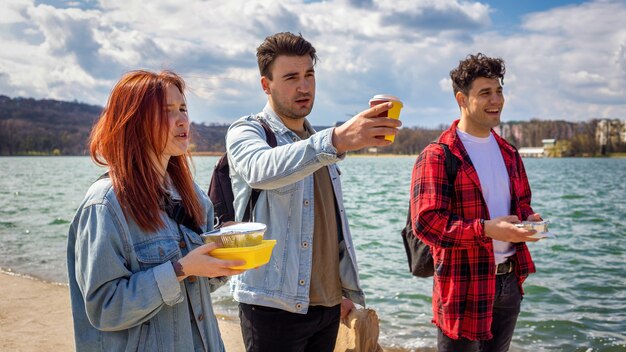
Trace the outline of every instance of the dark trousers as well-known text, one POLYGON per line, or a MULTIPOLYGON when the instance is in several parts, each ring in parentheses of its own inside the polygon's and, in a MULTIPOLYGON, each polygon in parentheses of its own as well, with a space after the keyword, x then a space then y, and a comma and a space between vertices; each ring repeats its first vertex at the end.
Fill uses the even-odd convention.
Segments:
POLYGON ((239 303, 239 314, 244 344, 247 352, 333 352, 337 337, 340 320, 340 304, 333 307, 310 306, 307 314, 297 314, 278 309, 261 306, 239 303))
POLYGON ((517 276, 513 273, 496 276, 496 293, 493 311, 493 318, 491 329, 493 336, 492 340, 476 341, 472 341, 465 338, 461 338, 457 340, 452 339, 447 336, 438 328, 438 352, 456 352, 460 351, 467 352, 495 352, 508 351, 520 310, 522 297, 517 282, 517 276))

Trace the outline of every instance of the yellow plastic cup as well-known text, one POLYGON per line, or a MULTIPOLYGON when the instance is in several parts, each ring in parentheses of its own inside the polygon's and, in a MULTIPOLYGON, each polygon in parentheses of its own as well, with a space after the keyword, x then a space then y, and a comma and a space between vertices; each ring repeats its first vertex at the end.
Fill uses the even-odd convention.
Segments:
MULTIPOLYGON (((400 99, 394 96, 390 95, 383 94, 379 94, 370 99, 369 102, 370 107, 387 102, 392 102, 393 105, 392 108, 379 114, 378 117, 387 117, 395 119, 399 119, 401 109, 403 108, 403 104, 400 99)), ((395 135, 386 135, 384 138, 394 143, 395 135)))

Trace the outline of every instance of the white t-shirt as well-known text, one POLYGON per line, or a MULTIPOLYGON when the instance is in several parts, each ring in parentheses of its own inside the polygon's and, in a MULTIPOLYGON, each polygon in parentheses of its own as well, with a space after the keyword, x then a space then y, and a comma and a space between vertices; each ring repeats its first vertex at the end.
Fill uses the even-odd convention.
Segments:
MULTIPOLYGON (((509 176, 499 147, 496 140, 492 134, 485 138, 477 137, 457 129, 457 133, 467 151, 477 173, 479 178, 483 196, 486 202, 491 219, 502 216, 510 215, 510 206, 511 200, 510 191, 509 176)), ((515 253, 515 249, 512 243, 497 240, 493 240, 495 262, 498 264, 506 261, 506 258, 511 256, 515 253)))

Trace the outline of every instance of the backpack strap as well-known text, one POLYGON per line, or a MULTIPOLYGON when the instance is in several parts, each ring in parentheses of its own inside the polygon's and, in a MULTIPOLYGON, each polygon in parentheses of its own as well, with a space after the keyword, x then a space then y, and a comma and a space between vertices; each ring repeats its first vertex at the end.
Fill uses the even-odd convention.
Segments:
POLYGON ((445 155, 444 163, 448 179, 452 191, 457 174, 458 170, 458 160, 451 152, 448 145, 444 143, 438 143, 444 151, 445 155))
POLYGON ((170 197, 166 195, 164 204, 162 208, 167 214, 170 218, 174 220, 178 225, 183 225, 188 228, 192 230, 196 233, 200 235, 204 232, 201 228, 195 224, 192 217, 188 215, 183 204, 181 200, 175 200, 170 197))
MULTIPOLYGON (((251 219, 251 213, 255 206, 257 202, 261 192, 261 190, 257 189, 252 189, 250 198, 246 207, 242 221, 245 222, 249 222, 251 219)), ((266 135, 266 141, 271 148, 277 147, 277 142, 276 137, 274 133, 269 126, 264 120, 257 118, 257 120, 263 128, 266 135)))
POLYGON ((266 140, 268 144, 271 148, 273 148, 277 146, 277 142, 276 137, 274 133, 270 127, 264 120, 257 118, 257 120, 261 125, 263 128, 266 135, 266 140))

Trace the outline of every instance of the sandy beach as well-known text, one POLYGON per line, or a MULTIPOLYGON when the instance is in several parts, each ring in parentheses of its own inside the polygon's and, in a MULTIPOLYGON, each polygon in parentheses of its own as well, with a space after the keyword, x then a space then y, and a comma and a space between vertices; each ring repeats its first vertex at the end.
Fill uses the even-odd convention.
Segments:
MULTIPOLYGON (((59 352, 74 351, 74 342, 71 312, 68 287, 64 285, 44 282, 36 279, 7 272, 1 270, 0 275, 0 351, 38 352, 43 351, 55 351, 59 352)), ((218 321, 227 352, 244 352, 242 339, 238 321, 230 320, 220 316, 218 321)))
MULTIPOLYGON (((59 352, 74 351, 74 339, 68 285, 45 282, 38 279, 6 271, 0 269, 0 351, 30 352, 51 351, 59 352)), ((218 322, 227 352, 245 352, 238 320, 234 318, 218 316, 218 322)), ((385 352, 402 351, 399 349, 384 349, 385 352)))
MULTIPOLYGON (((74 342, 71 312, 68 285, 45 282, 38 279, 6 271, 0 269, 0 351, 30 352, 51 351, 59 352, 74 351, 74 342)), ((218 322, 227 352, 245 352, 238 320, 234 318, 218 316, 218 322)), ((385 352, 403 351, 400 349, 386 349, 385 352)))

